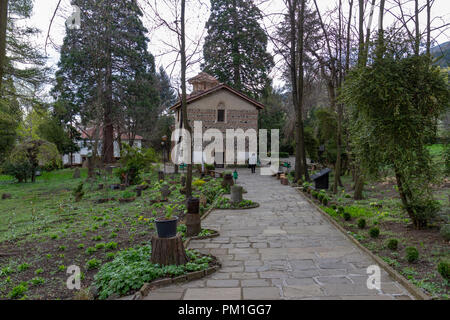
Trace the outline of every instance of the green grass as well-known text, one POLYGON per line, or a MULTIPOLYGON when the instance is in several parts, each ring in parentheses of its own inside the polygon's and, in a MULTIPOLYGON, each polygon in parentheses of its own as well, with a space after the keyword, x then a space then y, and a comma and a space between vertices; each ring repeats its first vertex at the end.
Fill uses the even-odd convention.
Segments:
POLYGON ((14 183, 0 184, 0 193, 10 193, 13 199, 0 201, 0 242, 25 237, 49 237, 53 239, 58 239, 68 234, 80 231, 92 225, 92 216, 105 215, 105 210, 110 210, 113 206, 115 213, 129 216, 142 211, 144 200, 140 199, 130 205, 119 205, 115 202, 95 205, 94 201, 100 198, 119 198, 121 191, 113 191, 107 188, 98 192, 98 184, 102 183, 106 186, 118 182, 116 177, 111 177, 106 180, 99 178, 94 183, 84 183, 85 196, 81 202, 75 203, 72 194, 73 189, 81 182, 87 179, 87 169, 81 169, 81 179, 72 179, 73 170, 62 170, 43 174, 35 183, 14 183))

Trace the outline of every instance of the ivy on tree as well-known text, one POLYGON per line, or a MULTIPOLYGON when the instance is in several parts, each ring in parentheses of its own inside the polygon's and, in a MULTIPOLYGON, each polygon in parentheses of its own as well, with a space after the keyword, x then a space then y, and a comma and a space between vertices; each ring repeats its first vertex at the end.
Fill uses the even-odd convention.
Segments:
POLYGON ((432 65, 429 56, 408 56, 405 50, 401 55, 392 50, 388 50, 384 57, 376 57, 372 65, 357 68, 351 72, 345 84, 342 96, 343 101, 353 108, 352 130, 354 152, 369 176, 377 177, 381 170, 391 169, 396 177, 398 189, 404 209, 406 210, 416 228, 424 228, 439 209, 439 203, 433 199, 431 185, 434 180, 435 174, 430 155, 425 146, 430 137, 435 136, 437 119, 448 108, 449 96, 448 86, 438 68, 432 65))

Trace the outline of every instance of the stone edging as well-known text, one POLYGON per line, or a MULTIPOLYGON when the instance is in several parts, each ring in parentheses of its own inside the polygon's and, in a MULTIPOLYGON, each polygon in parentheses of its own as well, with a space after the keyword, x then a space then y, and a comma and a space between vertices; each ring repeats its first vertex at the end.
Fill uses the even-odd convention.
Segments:
MULTIPOLYGON (((174 278, 166 278, 154 281, 149 283, 145 283, 139 291, 134 294, 131 300, 142 300, 144 296, 147 296, 151 290, 177 283, 188 281, 196 280, 200 279, 217 271, 221 268, 220 262, 216 261, 218 265, 212 266, 205 270, 193 272, 174 278)), ((183 244, 186 249, 191 240, 200 239, 214 238, 220 236, 220 232, 216 231, 216 233, 209 236, 199 237, 189 237, 185 240, 183 244)), ((206 213, 201 216, 201 220, 204 220, 215 208, 216 202, 219 200, 215 200, 211 206, 206 213)), ((223 194, 219 194, 218 198, 223 194)))
POLYGON ((151 292, 149 291, 159 288, 187 281, 197 280, 202 278, 215 272, 220 269, 221 265, 220 264, 212 266, 204 270, 192 272, 185 275, 180 276, 173 278, 165 278, 154 281, 149 283, 145 283, 139 291, 134 294, 131 300, 141 300, 151 292))
POLYGON ((340 231, 360 249, 367 254, 387 271, 389 274, 391 276, 403 286, 418 300, 430 300, 431 298, 423 292, 394 269, 379 257, 373 253, 347 232, 348 231, 344 228, 337 222, 333 219, 309 198, 303 194, 303 193, 299 188, 295 188, 308 202, 314 206, 317 211, 321 213, 324 218, 331 223, 340 231))

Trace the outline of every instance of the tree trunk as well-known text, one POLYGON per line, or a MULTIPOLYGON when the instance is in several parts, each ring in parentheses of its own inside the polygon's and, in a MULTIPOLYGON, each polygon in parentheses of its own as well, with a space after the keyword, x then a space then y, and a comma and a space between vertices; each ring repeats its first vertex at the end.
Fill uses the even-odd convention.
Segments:
POLYGON ((364 0, 359 0, 359 39, 358 62, 358 66, 362 66, 363 59, 364 45, 364 0))
POLYGON ((307 164, 306 157, 306 153, 304 139, 304 131, 303 116, 304 92, 304 31, 305 9, 305 0, 300 0, 301 2, 299 17, 298 39, 299 45, 298 44, 299 63, 298 70, 299 68, 298 77, 298 104, 297 115, 298 137, 299 145, 296 146, 299 151, 298 157, 299 157, 301 161, 301 167, 302 175, 304 175, 305 180, 309 181, 308 169, 307 164))
POLYGON ((185 250, 181 236, 177 236, 172 238, 160 238, 156 236, 153 236, 151 242, 152 247, 151 262, 154 264, 158 264, 163 266, 174 265, 185 265, 189 261, 185 250))
MULTIPOLYGON (((294 110, 298 105, 298 89, 297 91, 298 81, 297 71, 296 64, 296 48, 297 44, 296 37, 296 16, 297 0, 291 0, 287 2, 288 6, 290 26, 290 61, 289 66, 291 79, 292 91, 292 102, 294 106, 294 110)), ((302 178, 301 157, 300 158, 299 143, 300 145, 299 137, 296 129, 295 139, 296 146, 295 161, 295 180, 297 181, 302 178)), ((297 126, 298 120, 296 120, 296 128, 297 130, 297 126)))
POLYGON ((6 61, 6 38, 7 22, 8 4, 8 0, 0 0, 0 94, 1 92, 3 75, 4 73, 4 69, 6 61))
MULTIPOLYGON (((185 0, 181 0, 181 35, 180 33, 181 41, 180 55, 181 57, 181 84, 182 92, 181 105, 183 121, 183 125, 184 129, 191 133, 192 138, 192 130, 189 123, 187 115, 187 104, 186 81, 186 71, 187 67, 186 56, 186 45, 185 22, 185 12, 186 2, 185 0)), ((186 199, 189 199, 192 195, 192 152, 189 152, 191 156, 187 165, 186 186, 186 199)), ((192 140, 189 145, 190 151, 192 151, 192 140)))
POLYGON ((419 16, 419 5, 418 0, 415 0, 415 34, 414 51, 416 56, 418 56, 420 53, 420 39, 421 39, 420 35, 419 16))
POLYGON ((364 179, 361 173, 357 173, 357 175, 354 189, 354 200, 363 200, 363 195, 364 179))
POLYGON ((400 197, 405 210, 406 210, 413 223, 414 227, 417 229, 422 229, 426 227, 427 225, 427 220, 425 219, 418 219, 415 213, 410 204, 411 194, 405 186, 404 184, 404 180, 402 174, 395 167, 394 172, 395 170, 396 179, 400 197))
POLYGON ((426 7, 427 5, 427 32, 426 49, 426 53, 429 57, 430 56, 431 46, 431 5, 430 0, 427 0, 426 7))
POLYGON ((241 90, 241 81, 240 70, 241 66, 239 54, 239 46, 238 31, 237 27, 238 23, 238 18, 236 10, 237 10, 236 0, 234 0, 233 3, 233 10, 232 15, 233 23, 232 21, 233 26, 232 27, 233 40, 232 49, 232 55, 234 79, 234 85, 236 89, 241 90))
POLYGON ((337 151, 337 157, 335 167, 335 173, 333 189, 333 193, 336 194, 338 193, 338 188, 340 184, 341 171, 342 165, 342 156, 341 145, 342 137, 341 139, 342 133, 342 120, 343 108, 342 104, 339 103, 337 107, 338 110, 337 115, 337 135, 336 139, 337 151))

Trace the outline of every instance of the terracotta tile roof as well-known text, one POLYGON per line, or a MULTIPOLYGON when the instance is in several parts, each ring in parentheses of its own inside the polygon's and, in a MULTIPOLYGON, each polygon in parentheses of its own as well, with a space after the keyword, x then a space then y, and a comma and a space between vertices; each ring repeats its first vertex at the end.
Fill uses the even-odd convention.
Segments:
POLYGON ((208 82, 215 83, 219 84, 219 81, 214 77, 204 72, 202 72, 187 81, 191 84, 195 82, 208 82))
MULTIPOLYGON (((84 139, 89 139, 94 136, 95 130, 97 128, 89 128, 82 132, 81 133, 81 138, 84 139)), ((98 137, 99 139, 103 139, 103 132, 102 128, 98 128, 99 132, 98 137)), ((127 134, 122 134, 121 136, 121 140, 130 140, 127 134)), ((138 135, 136 135, 135 138, 135 140, 143 140, 143 137, 138 135)), ((117 136, 116 132, 114 132, 114 136, 116 137, 117 136)))
MULTIPOLYGON (((223 89, 227 90, 232 93, 247 101, 255 106, 260 109, 264 109, 264 105, 242 93, 225 84, 220 84, 218 85, 205 91, 204 91, 190 95, 187 98, 187 104, 191 103, 204 97, 220 90, 223 89)), ((181 105, 181 101, 178 101, 176 104, 169 108, 170 110, 174 110, 178 109, 181 105)))

